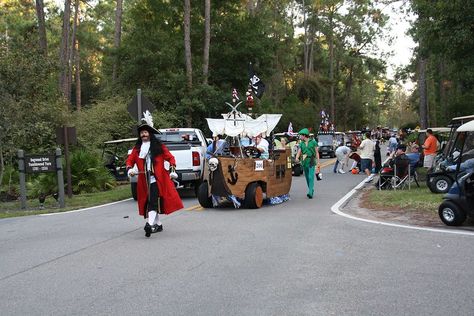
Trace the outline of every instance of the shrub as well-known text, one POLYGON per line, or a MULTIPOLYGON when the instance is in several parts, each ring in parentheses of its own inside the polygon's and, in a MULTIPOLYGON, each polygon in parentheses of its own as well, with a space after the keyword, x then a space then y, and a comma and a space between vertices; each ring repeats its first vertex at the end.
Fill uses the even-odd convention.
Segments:
POLYGON ((82 150, 78 150, 73 153, 71 159, 72 189, 75 194, 83 193, 87 193, 108 190, 112 188, 116 185, 115 179, 103 165, 99 155, 82 150))

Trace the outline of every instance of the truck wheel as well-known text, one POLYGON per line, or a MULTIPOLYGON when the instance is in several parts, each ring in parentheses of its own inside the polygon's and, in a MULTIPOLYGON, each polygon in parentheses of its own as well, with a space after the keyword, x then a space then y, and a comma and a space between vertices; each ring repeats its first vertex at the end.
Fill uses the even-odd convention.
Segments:
POLYGON ((137 200, 137 183, 135 182, 131 182, 131 190, 132 196, 135 201, 137 200))
POLYGON ((208 194, 208 186, 207 182, 203 182, 199 185, 198 190, 197 197, 199 202, 202 207, 207 208, 213 208, 212 199, 208 194))
POLYGON ((199 190, 200 186, 203 182, 200 180, 196 181, 195 181, 193 185, 194 193, 197 198, 199 195, 199 190))
POLYGON ((300 176, 302 174, 302 170, 301 165, 295 165, 293 168, 293 175, 296 176, 300 176))
POLYGON ((429 187, 432 192, 435 193, 447 193, 452 185, 452 181, 449 177, 441 175, 442 176, 435 176, 429 187))
POLYGON ((262 206, 263 202, 263 191, 261 187, 258 183, 254 182, 249 184, 246 189, 245 194, 244 204, 246 208, 254 209, 259 208, 262 206))
POLYGON ((467 217, 466 213, 463 209, 453 202, 448 200, 444 200, 441 204, 438 211, 439 216, 443 223, 449 226, 459 226, 463 224, 467 217))

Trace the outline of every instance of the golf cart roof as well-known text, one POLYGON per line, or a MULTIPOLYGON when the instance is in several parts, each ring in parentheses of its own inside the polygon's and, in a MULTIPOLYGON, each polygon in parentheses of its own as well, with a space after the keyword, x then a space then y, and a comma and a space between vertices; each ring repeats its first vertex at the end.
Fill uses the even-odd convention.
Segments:
POLYGON ((448 126, 452 127, 456 125, 459 126, 472 120, 474 120, 474 115, 468 115, 470 116, 466 116, 456 117, 452 118, 450 123, 448 126))
POLYGON ((130 142, 136 142, 137 140, 136 136, 135 138, 120 139, 116 140, 108 141, 104 142, 104 144, 116 144, 130 142))
MULTIPOLYGON (((450 132, 451 129, 448 127, 432 127, 428 128, 430 129, 434 132, 442 133, 443 132, 450 132)), ((418 130, 418 132, 425 132, 428 130, 426 129, 421 129, 423 130, 418 130)))
POLYGON ((456 131, 459 132, 470 132, 474 131, 474 120, 472 120, 460 126, 456 131))

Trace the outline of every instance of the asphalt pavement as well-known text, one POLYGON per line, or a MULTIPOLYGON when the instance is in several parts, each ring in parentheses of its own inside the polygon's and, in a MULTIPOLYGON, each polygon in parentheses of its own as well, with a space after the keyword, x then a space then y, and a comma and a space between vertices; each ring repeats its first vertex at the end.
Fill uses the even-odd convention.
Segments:
POLYGON ((0 310, 2 315, 319 315, 473 315, 474 305, 471 295, 474 274, 471 265, 474 259, 473 245, 474 237, 408 229, 358 221, 332 213, 330 208, 363 180, 363 175, 333 174, 331 165, 323 170, 323 180, 316 182, 314 200, 307 199, 304 177, 293 177, 291 200, 279 205, 267 206, 255 210, 226 208, 202 209, 188 192, 184 197, 185 209, 163 217, 164 231, 145 238, 143 229, 144 221, 137 214, 135 201, 131 200, 81 211, 44 216, 32 216, 0 220, 0 310))

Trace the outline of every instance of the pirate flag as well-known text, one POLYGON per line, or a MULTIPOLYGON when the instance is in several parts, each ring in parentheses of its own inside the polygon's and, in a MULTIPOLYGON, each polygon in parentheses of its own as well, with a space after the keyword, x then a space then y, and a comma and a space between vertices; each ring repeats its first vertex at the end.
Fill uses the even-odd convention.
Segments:
POLYGON ((249 63, 249 69, 248 73, 249 77, 249 84, 251 87, 254 94, 260 99, 263 94, 265 89, 265 85, 255 73, 253 69, 252 63, 249 63))

